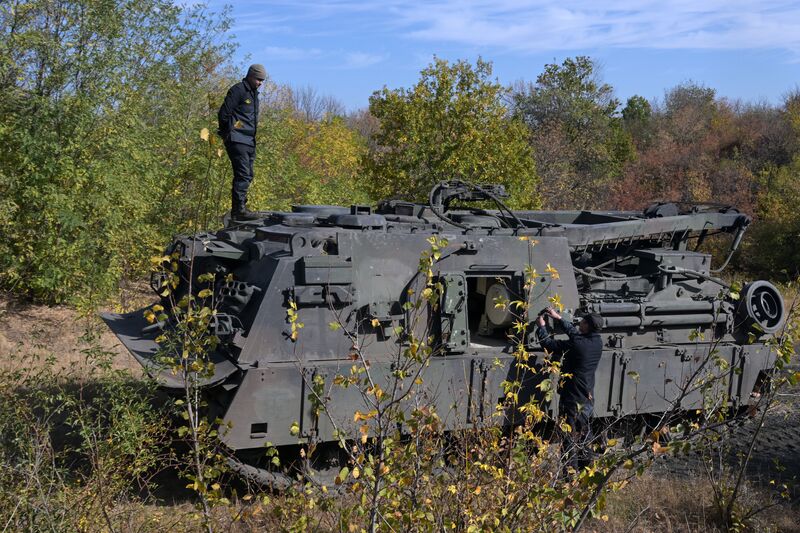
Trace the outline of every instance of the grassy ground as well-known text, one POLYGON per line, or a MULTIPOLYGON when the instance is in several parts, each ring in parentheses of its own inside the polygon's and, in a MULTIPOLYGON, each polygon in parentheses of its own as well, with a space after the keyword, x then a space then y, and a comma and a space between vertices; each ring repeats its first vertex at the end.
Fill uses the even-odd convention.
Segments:
MULTIPOLYGON (((609 521, 595 520, 586 526, 589 531, 608 532, 627 531, 660 533, 722 531, 713 500, 713 488, 708 479, 702 475, 688 477, 664 475, 651 471, 632 483, 622 491, 610 496, 606 512, 609 521)), ((800 509, 797 504, 781 501, 776 506, 776 492, 774 487, 764 486, 758 483, 748 482, 742 495, 742 505, 754 509, 764 509, 752 518, 749 530, 764 532, 800 532, 800 509)))
POLYGON ((108 329, 103 327, 97 313, 82 314, 67 306, 46 306, 20 302, 6 295, 0 294, 0 368, 7 369, 17 366, 21 354, 37 354, 43 357, 54 356, 59 367, 72 369, 76 375, 86 375, 89 369, 85 367, 87 360, 85 352, 88 343, 81 340, 86 338, 87 332, 98 334, 97 342, 100 348, 113 354, 114 368, 127 369, 139 374, 140 367, 108 329))

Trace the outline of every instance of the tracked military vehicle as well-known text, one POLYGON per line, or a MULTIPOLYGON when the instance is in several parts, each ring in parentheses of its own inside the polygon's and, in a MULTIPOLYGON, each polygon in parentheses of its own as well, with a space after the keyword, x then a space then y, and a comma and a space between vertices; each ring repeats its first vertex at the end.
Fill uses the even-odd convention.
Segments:
MULTIPOLYGON (((602 314, 604 351, 596 376, 594 416, 615 417, 670 410, 678 397, 684 409, 701 408, 701 393, 682 394, 684 382, 706 361, 713 338, 717 355, 727 362, 726 390, 731 409, 746 406, 775 359, 765 341, 781 327, 785 312, 781 293, 767 281, 750 282, 735 296, 716 274, 727 265, 751 220, 730 206, 655 204, 642 211, 512 211, 505 206, 502 186, 477 186, 455 180, 434 186, 427 205, 391 200, 370 206, 297 205, 289 212, 263 212, 260 220, 228 224, 220 231, 178 237, 166 250, 177 255, 181 284, 175 292, 211 288, 220 303, 213 327, 221 342, 211 355, 216 370, 202 381, 214 410, 230 427, 219 437, 226 446, 243 457, 269 442, 278 447, 335 440, 335 421, 352 426, 353 412, 367 409, 358 390, 331 386, 332 379, 352 366, 355 343, 376 379, 388 379, 411 312, 408 303, 420 278, 420 257, 431 249, 431 237, 447 240, 430 270, 442 289, 440 306, 432 306, 424 323, 437 347, 420 381, 447 430, 510 422, 508 418, 490 416, 503 396, 501 384, 515 373, 514 350, 518 342, 526 342, 535 359, 544 355, 532 335, 520 341, 509 331, 516 318, 512 309, 496 302, 526 298, 534 320, 536 311, 558 302, 574 317, 585 311, 602 314), (721 267, 713 268, 711 255, 699 250, 706 239, 719 233, 730 235, 730 249, 721 267), (315 383, 325 389, 327 412, 321 415, 308 401, 315 383), (206 272, 218 274, 213 286, 204 285, 197 277, 206 272), (295 310, 303 330, 293 331, 290 310, 295 310), (536 277, 530 290, 524 290, 526 276, 536 277)), ((169 324, 149 324, 141 312, 104 315, 106 322, 137 360, 167 388, 182 388, 181 380, 156 363, 159 346, 155 340, 169 324)), ((157 273, 151 282, 158 293, 165 283, 157 273)), ((552 414, 558 413, 557 393, 548 404, 552 414)))

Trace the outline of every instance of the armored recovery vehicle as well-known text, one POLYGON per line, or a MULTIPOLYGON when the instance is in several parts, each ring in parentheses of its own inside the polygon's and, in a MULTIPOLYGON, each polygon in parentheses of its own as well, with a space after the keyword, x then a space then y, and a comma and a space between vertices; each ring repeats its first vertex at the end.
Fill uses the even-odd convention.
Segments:
MULTIPOLYGON (((420 281, 420 259, 431 247, 431 237, 446 240, 430 270, 443 289, 439 306, 430 306, 424 323, 436 347, 420 381, 445 430, 509 423, 509 418, 491 416, 503 395, 501 384, 515 373, 515 336, 508 333, 516 318, 511 308, 496 303, 526 298, 534 321, 536 311, 557 302, 574 315, 589 311, 602 314, 604 353, 596 375, 594 416, 611 417, 661 412, 673 408, 677 397, 683 409, 701 408, 701 393, 682 394, 684 382, 705 362, 713 339, 717 356, 727 361, 726 396, 732 410, 746 406, 775 361, 765 340, 781 326, 785 312, 781 293, 767 281, 751 282, 732 298, 727 284, 715 276, 737 248, 751 219, 730 207, 654 204, 642 212, 601 211, 512 211, 503 204, 504 190, 498 186, 477 186, 456 180, 434 186, 427 205, 395 200, 381 202, 377 207, 297 205, 289 212, 264 212, 260 220, 228 224, 217 232, 178 237, 166 250, 177 257, 180 284, 173 295, 210 288, 219 303, 213 332, 221 340, 211 356, 215 374, 202 379, 213 410, 229 427, 219 435, 224 444, 241 458, 269 443, 288 448, 303 442, 334 442, 336 428, 353 426, 353 413, 369 409, 357 389, 332 386, 330 382, 353 365, 355 349, 377 379, 389 379, 412 307, 407 305, 420 281), (712 268, 712 256, 697 249, 709 236, 728 233, 732 244, 721 268, 712 268), (322 415, 309 400, 316 385, 326 392, 326 412, 322 415), (218 274, 211 286, 197 279, 204 273, 218 274), (304 327, 293 332, 291 310, 304 327), (524 291, 526 276, 535 275, 535 285, 524 291)), ((181 389, 181 380, 157 363, 157 337, 169 324, 148 324, 141 310, 126 314, 105 314, 104 319, 136 359, 167 388, 181 389)), ((544 355, 531 334, 526 340, 534 360, 544 355)), ((154 274, 151 285, 157 293, 164 287, 164 275, 154 274)), ((558 412, 558 394, 547 405, 553 415, 558 412)))

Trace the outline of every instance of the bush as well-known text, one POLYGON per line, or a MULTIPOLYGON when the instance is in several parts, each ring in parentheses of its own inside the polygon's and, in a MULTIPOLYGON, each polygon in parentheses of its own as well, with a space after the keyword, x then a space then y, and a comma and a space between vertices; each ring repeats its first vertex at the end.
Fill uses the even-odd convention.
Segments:
POLYGON ((115 532, 118 524, 125 521, 126 504, 141 501, 140 496, 153 488, 149 478, 165 461, 166 412, 152 405, 153 388, 124 372, 110 369, 109 354, 96 347, 93 333, 86 337, 85 355, 92 371, 87 375, 76 375, 69 369, 63 370, 53 355, 17 354, 14 368, 0 370, 0 522, 7 531, 88 531, 104 528, 115 532))

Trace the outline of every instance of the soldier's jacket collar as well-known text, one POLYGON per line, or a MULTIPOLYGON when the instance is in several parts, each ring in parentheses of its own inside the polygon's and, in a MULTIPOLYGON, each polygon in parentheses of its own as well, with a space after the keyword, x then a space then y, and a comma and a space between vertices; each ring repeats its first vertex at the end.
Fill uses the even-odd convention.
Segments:
POLYGON ((242 81, 246 89, 252 92, 257 94, 258 93, 258 89, 251 86, 249 82, 248 83, 247 78, 243 78, 242 81))

